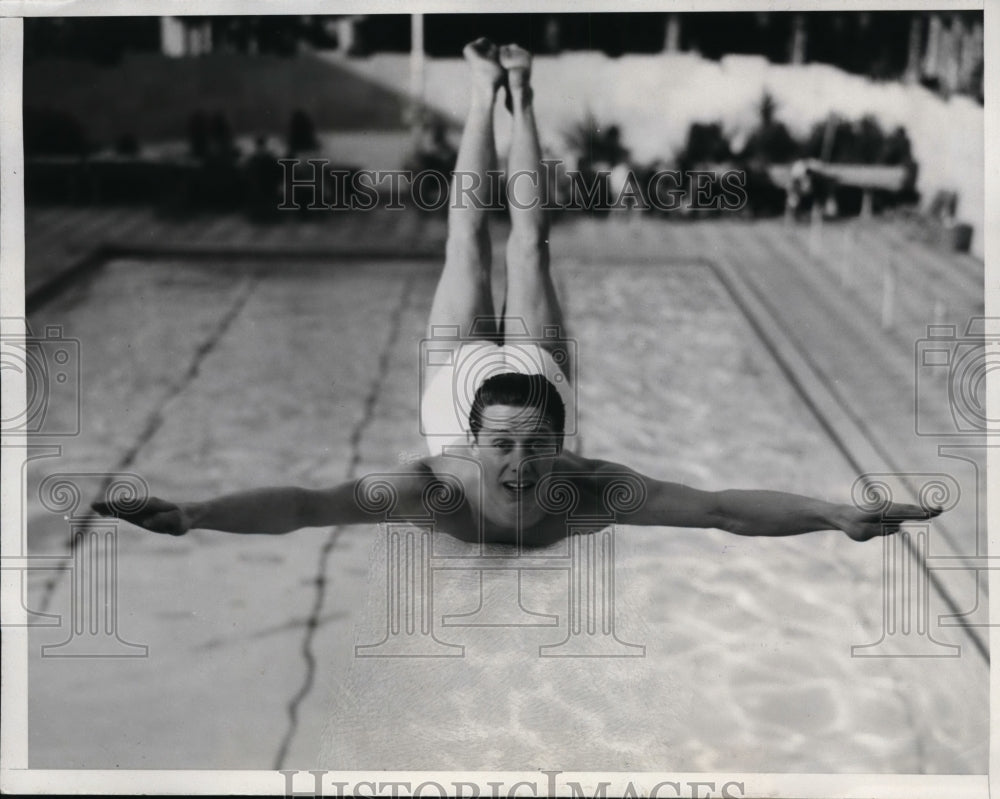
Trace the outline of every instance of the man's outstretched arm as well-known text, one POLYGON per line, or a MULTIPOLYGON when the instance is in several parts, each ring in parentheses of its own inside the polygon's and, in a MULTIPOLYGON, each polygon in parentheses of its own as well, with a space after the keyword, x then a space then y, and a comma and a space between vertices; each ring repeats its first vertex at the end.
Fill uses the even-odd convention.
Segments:
MULTIPOLYGON (((703 491, 680 484, 657 480, 635 473, 635 477, 644 483, 646 499, 634 512, 619 514, 618 521, 625 524, 714 528, 745 536, 785 536, 832 529, 841 530, 855 541, 865 541, 878 536, 897 532, 903 522, 930 519, 941 513, 940 509, 925 509, 915 505, 896 503, 879 513, 866 512, 852 505, 832 503, 817 499, 784 492, 765 490, 743 490, 703 491)), ((611 471, 622 469, 616 466, 611 471)))
MULTIPOLYGON (((365 509, 356 499, 357 480, 351 480, 328 489, 314 490, 297 487, 274 487, 249 490, 198 502, 172 502, 152 497, 139 510, 127 513, 115 509, 105 502, 93 503, 93 509, 101 515, 116 516, 153 532, 175 535, 182 535, 191 529, 206 529, 245 534, 281 534, 302 528, 366 523, 383 520, 384 514, 365 509)), ((401 482, 407 477, 401 474, 401 482)))

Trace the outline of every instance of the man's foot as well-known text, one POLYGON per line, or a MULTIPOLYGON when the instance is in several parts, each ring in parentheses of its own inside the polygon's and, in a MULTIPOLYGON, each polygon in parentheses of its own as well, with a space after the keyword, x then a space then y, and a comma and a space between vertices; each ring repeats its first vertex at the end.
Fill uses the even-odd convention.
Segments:
POLYGON ((499 49, 499 63, 506 72, 508 92, 508 99, 520 104, 531 102, 530 75, 532 56, 530 52, 515 44, 506 44, 499 49))
POLYGON ((473 75, 473 84, 476 89, 488 90, 492 95, 505 81, 506 75, 498 60, 498 49, 496 45, 484 36, 466 45, 463 50, 463 56, 469 64, 473 75))

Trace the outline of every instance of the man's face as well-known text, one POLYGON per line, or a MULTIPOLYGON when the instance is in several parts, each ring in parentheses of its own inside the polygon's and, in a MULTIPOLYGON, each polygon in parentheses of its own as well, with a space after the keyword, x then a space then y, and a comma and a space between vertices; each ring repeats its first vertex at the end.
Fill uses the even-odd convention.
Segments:
POLYGON ((504 405, 491 405, 483 412, 483 424, 472 444, 472 448, 480 463, 483 482, 484 511, 490 520, 506 527, 516 527, 519 519, 522 525, 531 525, 540 521, 544 514, 536 502, 535 485, 551 472, 558 454, 559 447, 551 421, 538 409, 504 405))

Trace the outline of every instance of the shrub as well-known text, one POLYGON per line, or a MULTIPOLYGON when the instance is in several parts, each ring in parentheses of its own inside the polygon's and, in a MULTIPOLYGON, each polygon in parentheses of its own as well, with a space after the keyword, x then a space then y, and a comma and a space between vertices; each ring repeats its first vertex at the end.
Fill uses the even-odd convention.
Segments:
POLYGON ((719 123, 704 124, 695 122, 690 125, 685 145, 678 154, 676 160, 680 169, 686 171, 694 169, 703 164, 715 164, 728 161, 732 158, 731 148, 723 129, 719 123))
POLYGON ((94 147, 82 123, 72 114, 56 110, 26 106, 24 110, 23 125, 24 151, 26 156, 51 155, 65 155, 83 157, 92 151, 94 147))
POLYGON ((298 109, 292 113, 289 124, 288 143, 289 156, 294 156, 301 152, 305 152, 317 150, 319 146, 314 123, 311 118, 305 111, 298 109))
POLYGON ((629 160, 630 152, 622 143, 620 127, 616 124, 601 125, 592 113, 588 112, 583 118, 569 127, 564 133, 564 139, 568 154, 574 158, 581 170, 585 171, 592 168, 607 168, 629 160))
POLYGON ((788 163, 798 158, 801 148, 784 124, 775 118, 776 103, 771 95, 765 92, 758 106, 759 116, 759 123, 751 132, 739 156, 741 160, 771 163, 788 163))

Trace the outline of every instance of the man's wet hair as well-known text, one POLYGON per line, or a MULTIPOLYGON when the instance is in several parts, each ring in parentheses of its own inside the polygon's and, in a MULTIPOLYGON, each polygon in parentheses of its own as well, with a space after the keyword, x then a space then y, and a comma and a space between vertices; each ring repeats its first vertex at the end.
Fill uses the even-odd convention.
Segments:
POLYGON ((555 385, 541 374, 503 373, 489 378, 482 383, 475 395, 469 418, 469 425, 473 436, 477 438, 483 424, 486 409, 494 405, 503 405, 526 408, 538 409, 551 424, 561 446, 565 425, 565 405, 555 385))

